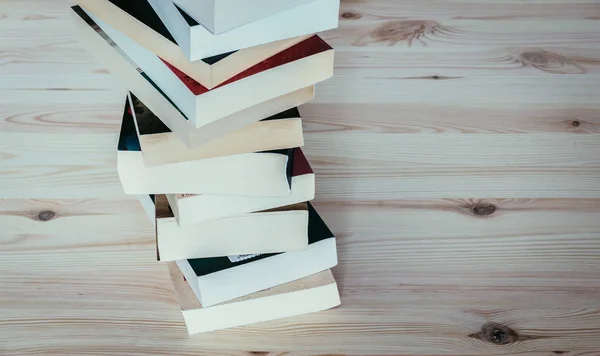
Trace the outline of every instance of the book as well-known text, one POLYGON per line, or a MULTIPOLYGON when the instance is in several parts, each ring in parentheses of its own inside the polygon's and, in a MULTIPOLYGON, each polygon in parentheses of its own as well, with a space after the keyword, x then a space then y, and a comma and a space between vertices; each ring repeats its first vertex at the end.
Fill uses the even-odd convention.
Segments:
POLYGON ((289 149, 232 155, 177 163, 161 166, 145 167, 140 142, 137 135, 131 110, 126 100, 118 144, 117 165, 119 177, 125 193, 132 194, 190 193, 274 197, 287 196, 291 193, 290 188, 293 163, 293 149, 289 149))
POLYGON ((274 198, 213 195, 205 194, 167 194, 166 196, 173 211, 179 226, 188 226, 203 221, 250 213, 313 200, 315 193, 315 176, 309 163, 301 149, 297 148, 294 152, 292 167, 291 192, 289 196, 274 198))
POLYGON ((189 16, 199 23, 214 34, 219 34, 241 26, 267 17, 309 2, 315 0, 254 0, 252 1, 244 0, 174 0, 174 3, 189 16))
POLYGON ((305 250, 273 254, 240 255, 221 257, 180 260, 176 262, 201 304, 208 307, 302 278, 332 268, 337 264, 336 239, 332 233, 313 207, 308 203, 309 222, 308 229, 309 246, 305 250))
POLYGON ((201 59, 191 60, 186 56, 161 20, 146 0, 74 0, 88 12, 99 18, 166 61, 172 64, 207 88, 212 88, 250 67, 296 44, 309 37, 309 35, 295 37, 248 48, 234 50, 201 59))
POLYGON ((82 46, 123 83, 125 87, 132 92, 188 147, 196 147, 265 118, 307 102, 314 98, 314 87, 310 86, 257 105, 207 125, 199 129, 186 118, 171 101, 149 78, 131 59, 126 56, 79 6, 73 6, 71 13, 76 35, 82 46))
MULTIPOLYGON (((235 327, 327 310, 339 306, 341 302, 336 282, 330 270, 326 270, 316 274, 271 288, 221 304, 209 307, 203 306, 197 299, 185 278, 174 263, 168 262, 168 268, 173 284, 176 297, 180 307, 187 330, 189 335, 235 327)), ((254 276, 255 279, 262 276, 254 276)))
POLYGON ((327 43, 317 36, 313 36, 251 67, 212 89, 206 88, 171 64, 163 60, 98 18, 90 15, 92 19, 116 45, 144 71, 148 76, 196 126, 202 126, 263 102, 314 84, 333 76, 333 50, 327 43))
POLYGON ((214 34, 177 7, 172 1, 154 0, 148 0, 156 12, 189 59, 193 60, 212 56, 236 50, 255 46, 280 40, 328 30, 338 27, 340 0, 314 0, 279 13, 241 26, 220 34, 214 34))
POLYGON ((284 111, 238 130, 214 139, 203 145, 193 148, 188 148, 177 137, 162 121, 133 94, 129 93, 130 105, 136 126, 136 130, 143 154, 144 163, 148 167, 236 154, 275 150, 289 148, 300 147, 304 145, 302 122, 298 109, 294 108, 284 111))
POLYGON ((154 203, 154 214, 148 217, 155 220, 158 261, 171 261, 184 259, 214 257, 241 254, 272 253, 302 250, 308 248, 308 212, 306 203, 302 203, 259 212, 239 215, 226 218, 202 222, 184 227, 179 226, 174 217, 173 212, 165 196, 160 194, 141 200, 143 206, 149 200, 154 203))

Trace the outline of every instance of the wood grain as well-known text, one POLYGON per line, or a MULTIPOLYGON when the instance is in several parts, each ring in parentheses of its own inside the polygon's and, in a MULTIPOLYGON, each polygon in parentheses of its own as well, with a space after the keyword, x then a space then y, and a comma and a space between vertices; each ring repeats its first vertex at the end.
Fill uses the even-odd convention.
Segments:
POLYGON ((43 355, 221 355, 243 356, 322 355, 449 355, 600 356, 600 15, 599 0, 397 0, 342 0, 340 28, 322 35, 336 50, 336 77, 317 86, 317 99, 301 108, 306 136, 306 153, 317 175, 316 207, 338 237, 340 264, 334 270, 344 304, 334 310, 188 338, 166 267, 156 262, 153 228, 135 197, 123 195, 116 172, 116 143, 125 89, 76 43, 68 17, 68 2, 56 0, 7 0, 0 3, 0 271, 0 354, 14 356, 43 355))

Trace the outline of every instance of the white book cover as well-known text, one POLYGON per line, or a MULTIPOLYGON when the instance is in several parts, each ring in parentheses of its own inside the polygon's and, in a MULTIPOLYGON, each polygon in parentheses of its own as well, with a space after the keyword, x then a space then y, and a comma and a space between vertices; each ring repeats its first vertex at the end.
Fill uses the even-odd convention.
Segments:
POLYGON ((156 12, 160 17, 184 52, 190 60, 197 60, 242 49, 280 40, 328 30, 338 27, 340 0, 314 0, 257 21, 252 22, 220 34, 214 34, 190 17, 170 0, 148 0, 156 12))
POLYGON ((270 16, 316 0, 207 0, 172 0, 176 5, 188 15, 201 24, 214 34, 219 34, 236 28, 249 23, 263 19, 270 16))

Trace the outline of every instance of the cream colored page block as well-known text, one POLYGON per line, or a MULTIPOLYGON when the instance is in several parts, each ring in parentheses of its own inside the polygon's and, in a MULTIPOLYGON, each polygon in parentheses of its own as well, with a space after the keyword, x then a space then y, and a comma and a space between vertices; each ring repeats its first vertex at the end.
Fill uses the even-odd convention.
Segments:
POLYGON ((304 143, 302 132, 302 122, 300 118, 287 119, 259 122, 245 127, 228 135, 216 138, 204 145, 191 149, 187 147, 171 133, 166 133, 140 136, 144 162, 148 166, 196 160, 236 154, 264 151, 285 148, 302 147, 304 143))
POLYGON ((334 60, 334 50, 329 50, 293 62, 282 65, 261 73, 240 80, 229 85, 224 86, 196 97, 195 104, 198 118, 205 124, 257 104, 311 85, 324 81, 333 76, 334 60), (230 98, 236 98, 233 102, 230 98))
POLYGON ((284 169, 287 159, 285 155, 273 154, 263 167, 254 167, 250 169, 243 163, 245 159, 250 158, 254 154, 243 154, 226 157, 220 157, 191 162, 178 163, 176 171, 169 166, 145 167, 141 152, 129 151, 118 151, 118 170, 121 183, 126 194, 159 194, 164 192, 175 193, 220 194, 236 195, 265 196, 276 197, 290 195, 290 190, 284 169), (227 164, 222 160, 226 160, 227 164))
POLYGON ((202 221, 254 212, 313 200, 315 196, 315 174, 308 174, 300 176, 292 177, 291 195, 278 198, 247 197, 235 196, 214 195, 206 194, 180 198, 173 194, 166 194, 171 206, 174 207, 174 214, 180 226, 186 226, 195 224, 202 221))
POLYGON ((255 323, 316 312, 336 307, 341 303, 338 292, 337 285, 333 283, 328 285, 309 289, 256 299, 234 304, 226 304, 200 310, 194 310, 182 311, 188 330, 188 334, 193 334, 255 323), (205 325, 205 320, 213 321, 212 326, 205 325))
POLYGON ((287 211, 274 213, 257 213, 236 217, 234 223, 228 219, 213 220, 186 227, 180 227, 174 218, 157 220, 158 247, 161 261, 167 261, 197 258, 247 254, 285 252, 306 249, 308 245, 308 211, 287 211))

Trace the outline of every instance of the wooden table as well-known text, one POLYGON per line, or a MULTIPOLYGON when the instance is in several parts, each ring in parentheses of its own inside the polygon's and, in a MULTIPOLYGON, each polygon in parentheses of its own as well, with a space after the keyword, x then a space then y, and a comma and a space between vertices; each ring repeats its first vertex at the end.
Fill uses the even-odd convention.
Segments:
POLYGON ((336 77, 318 87, 317 99, 301 108, 306 130, 306 151, 318 176, 316 206, 339 238, 339 266, 334 269, 344 305, 331 311, 188 338, 165 266, 154 261, 153 232, 138 202, 122 193, 116 171, 115 149, 125 89, 78 45, 67 16, 68 3, 56 0, 7 0, 0 2, 0 203, 0 355, 275 355, 348 354, 381 355, 600 355, 600 0, 398 0, 342 1, 341 27, 322 36, 336 48, 336 77))

